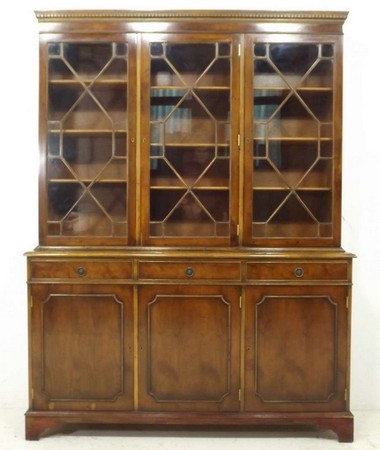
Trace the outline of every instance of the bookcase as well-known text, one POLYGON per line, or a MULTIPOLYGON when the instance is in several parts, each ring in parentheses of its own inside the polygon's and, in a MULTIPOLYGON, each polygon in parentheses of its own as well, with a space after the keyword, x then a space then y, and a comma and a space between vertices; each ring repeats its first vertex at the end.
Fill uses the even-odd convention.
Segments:
POLYGON ((306 425, 334 431, 340 441, 353 441, 353 417, 349 409, 351 284, 353 255, 341 249, 342 69, 342 28, 347 12, 190 11, 91 11, 37 11, 40 28, 40 113, 39 246, 27 254, 28 274, 30 403, 26 416, 26 439, 35 439, 70 425, 194 425, 211 426, 306 425))

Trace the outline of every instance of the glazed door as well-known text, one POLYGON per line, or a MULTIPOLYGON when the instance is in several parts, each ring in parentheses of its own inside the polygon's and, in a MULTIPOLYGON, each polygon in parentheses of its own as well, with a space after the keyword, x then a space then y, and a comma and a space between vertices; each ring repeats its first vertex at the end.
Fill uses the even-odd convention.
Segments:
POLYGON ((108 37, 94 35, 89 41, 79 36, 57 41, 47 36, 42 38, 41 53, 41 122, 40 136, 42 159, 46 163, 41 168, 41 238, 43 243, 51 245, 84 244, 118 244, 133 243, 132 233, 134 202, 130 205, 134 190, 134 173, 127 161, 134 161, 135 103, 133 90, 135 85, 135 44, 132 38, 122 34, 108 37))
POLYGON ((348 364, 348 318, 347 287, 289 287, 280 286, 274 287, 265 286, 246 288, 246 324, 245 409, 249 411, 265 411, 269 412, 292 411, 346 411, 347 368, 348 364))
POLYGON ((31 352, 30 356, 31 374, 31 408, 45 410, 133 410, 133 307, 132 288, 127 286, 43 284, 31 286, 31 303, 30 324, 31 352))
POLYGON ((238 177, 237 168, 239 101, 239 79, 238 46, 235 37, 220 35, 216 36, 176 35, 171 37, 155 35, 143 38, 142 74, 147 75, 142 82, 142 143, 141 170, 142 184, 141 197, 142 243, 162 245, 226 245, 236 242, 238 201, 238 177))
POLYGON ((326 37, 317 41, 306 41, 301 37, 270 38, 262 36, 249 36, 246 41, 245 102, 246 119, 245 124, 245 149, 244 242, 248 245, 293 246, 302 245, 311 246, 338 245, 340 235, 340 184, 341 146, 341 121, 334 117, 340 117, 341 105, 341 86, 338 82, 342 64, 340 42, 336 37, 326 37))
POLYGON ((145 286, 140 288, 139 309, 139 409, 161 411, 239 411, 240 349, 240 322, 239 289, 234 287, 196 286, 145 286))

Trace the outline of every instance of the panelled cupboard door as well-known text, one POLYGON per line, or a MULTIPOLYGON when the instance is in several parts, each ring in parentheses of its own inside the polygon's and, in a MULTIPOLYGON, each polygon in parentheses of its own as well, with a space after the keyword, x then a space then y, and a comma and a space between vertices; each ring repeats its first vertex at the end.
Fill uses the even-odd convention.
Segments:
POLYGON ((40 180, 41 204, 41 239, 43 244, 54 245, 117 244, 133 243, 130 237, 134 214, 134 171, 128 162, 134 161, 135 125, 136 45, 133 37, 122 34, 94 35, 85 39, 77 35, 61 35, 57 38, 50 35, 41 35, 41 80, 40 141, 42 161, 40 180))
POLYGON ((139 410, 172 411, 239 411, 240 347, 240 322, 239 289, 235 287, 193 286, 145 286, 140 288, 139 315, 139 410))
POLYGON ((133 410, 133 309, 132 288, 128 286, 84 285, 41 285, 31 286, 31 302, 30 335, 32 344, 30 354, 32 400, 30 409, 55 410, 133 410))
POLYGON ((325 35, 314 39, 303 36, 282 36, 248 35, 245 44, 245 129, 244 238, 245 245, 280 246, 330 246, 339 244, 340 234, 341 106, 342 97, 341 86, 342 55, 340 37, 325 35))
POLYGON ((143 36, 141 68, 143 76, 141 98, 142 115, 141 162, 142 171, 141 196, 141 238, 144 245, 229 245, 237 240, 238 186, 239 78, 238 38, 222 34, 214 35, 180 34, 175 35, 151 35, 143 36))
POLYGON ((249 411, 285 412, 318 411, 346 411, 346 399, 348 356, 348 311, 346 303, 347 288, 326 286, 316 287, 274 287, 265 286, 246 289, 246 294, 245 393, 245 409, 249 411))

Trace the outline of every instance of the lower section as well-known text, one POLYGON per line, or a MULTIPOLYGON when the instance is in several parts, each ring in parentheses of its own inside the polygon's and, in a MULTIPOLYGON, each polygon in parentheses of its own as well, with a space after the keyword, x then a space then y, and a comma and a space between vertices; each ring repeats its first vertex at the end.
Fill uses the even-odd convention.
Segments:
POLYGON ((309 427, 333 430, 341 441, 353 441, 353 417, 348 411, 349 383, 351 277, 351 256, 341 252, 327 256, 319 251, 302 252, 302 257, 280 252, 273 255, 221 252, 178 251, 155 256, 146 249, 123 256, 110 252, 84 256, 73 251, 49 256, 41 251, 28 258, 30 395, 30 403, 26 418, 26 438, 31 439, 66 428, 107 425, 116 426, 247 427, 309 427))
POLYGON ((127 413, 111 412, 79 412, 67 411, 55 412, 43 411, 35 412, 30 410, 26 414, 26 440, 38 440, 42 435, 56 433, 68 426, 80 427, 84 425, 144 425, 179 426, 232 426, 236 427, 259 426, 312 426, 322 430, 331 430, 337 435, 339 442, 353 442, 353 416, 350 412, 338 413, 213 413, 206 412, 190 413, 149 413, 131 412, 127 413))

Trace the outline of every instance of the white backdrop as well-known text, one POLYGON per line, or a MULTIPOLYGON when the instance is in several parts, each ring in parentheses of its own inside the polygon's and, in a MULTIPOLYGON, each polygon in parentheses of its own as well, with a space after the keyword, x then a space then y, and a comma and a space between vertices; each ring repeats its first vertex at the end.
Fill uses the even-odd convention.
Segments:
MULTIPOLYGON (((160 9, 188 8, 320 10, 349 10, 350 14, 344 27, 345 35, 343 197, 343 224, 342 247, 359 255, 354 265, 354 279, 352 351, 352 382, 351 409, 380 409, 380 301, 377 284, 380 280, 380 217, 380 132, 380 66, 378 45, 380 41, 378 17, 371 0, 308 0, 221 0, 217 2, 201 0, 182 2, 170 0, 159 0, 160 9)), ((155 9, 157 2, 150 0, 139 0, 138 4, 122 0, 93 0, 89 2, 82 0, 23 0, 3 3, 0 31, 0 116, 0 232, 1 246, 0 269, 0 408, 27 408, 27 339, 26 270, 23 252, 34 248, 38 243, 37 185, 38 163, 37 145, 38 79, 38 29, 33 10, 42 9, 126 9, 136 7, 140 9, 155 9)))

